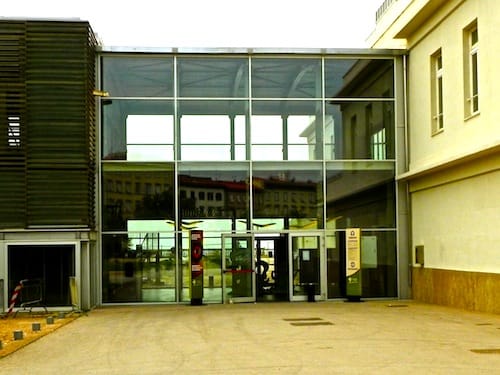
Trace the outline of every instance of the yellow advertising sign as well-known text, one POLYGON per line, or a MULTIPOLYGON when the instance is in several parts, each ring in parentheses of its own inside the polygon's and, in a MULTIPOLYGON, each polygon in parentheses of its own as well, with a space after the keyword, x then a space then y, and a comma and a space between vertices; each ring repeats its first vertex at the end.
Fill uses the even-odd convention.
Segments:
POLYGON ((347 228, 346 231, 346 276, 351 276, 360 270, 361 266, 361 259, 360 252, 361 254, 360 239, 360 228, 347 228))

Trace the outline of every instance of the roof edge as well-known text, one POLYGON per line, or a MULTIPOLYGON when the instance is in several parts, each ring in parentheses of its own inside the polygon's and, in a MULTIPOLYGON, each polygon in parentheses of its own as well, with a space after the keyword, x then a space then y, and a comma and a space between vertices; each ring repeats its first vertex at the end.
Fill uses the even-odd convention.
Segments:
POLYGON ((311 55, 333 55, 358 56, 360 55, 385 57, 390 56, 399 56, 404 55, 408 52, 404 49, 383 49, 361 48, 285 48, 281 47, 277 48, 263 47, 254 48, 240 47, 164 47, 119 46, 101 46, 98 48, 99 52, 122 53, 164 53, 187 54, 288 54, 311 55))

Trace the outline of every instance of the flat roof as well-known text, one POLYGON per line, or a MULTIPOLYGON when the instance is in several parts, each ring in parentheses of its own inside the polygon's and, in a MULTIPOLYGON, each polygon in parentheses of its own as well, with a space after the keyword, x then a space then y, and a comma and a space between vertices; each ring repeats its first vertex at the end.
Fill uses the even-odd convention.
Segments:
POLYGON ((10 17, 0 16, 0 21, 27 22, 65 22, 69 23, 76 22, 82 22, 89 23, 89 21, 85 19, 82 19, 78 17, 10 17))
POLYGON ((98 46, 97 50, 103 53, 128 53, 163 54, 161 53, 170 54, 245 54, 249 55, 256 54, 286 54, 291 55, 295 54, 304 55, 331 55, 354 56, 398 56, 407 54, 407 50, 403 49, 382 49, 360 48, 266 48, 253 48, 237 47, 233 48, 227 47, 202 47, 198 48, 194 47, 143 47, 139 46, 133 47, 111 46, 98 46))

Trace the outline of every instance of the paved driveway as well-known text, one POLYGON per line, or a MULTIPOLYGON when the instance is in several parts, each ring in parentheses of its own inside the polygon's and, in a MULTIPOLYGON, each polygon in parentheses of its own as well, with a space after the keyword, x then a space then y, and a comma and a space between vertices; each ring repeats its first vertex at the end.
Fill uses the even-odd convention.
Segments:
POLYGON ((0 360, 0 374, 262 374, 500 374, 500 315, 476 313, 403 301, 374 301, 358 303, 333 302, 301 303, 274 303, 190 306, 186 305, 108 307, 97 309, 5 358, 0 360))

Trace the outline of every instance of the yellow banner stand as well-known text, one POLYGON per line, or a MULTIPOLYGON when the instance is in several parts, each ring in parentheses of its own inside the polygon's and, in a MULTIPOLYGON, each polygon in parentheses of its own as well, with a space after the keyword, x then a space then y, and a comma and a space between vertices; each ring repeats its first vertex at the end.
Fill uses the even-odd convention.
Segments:
POLYGON ((362 293, 361 266, 361 232, 360 228, 347 228, 346 231, 346 295, 349 300, 355 301, 359 301, 362 293))

